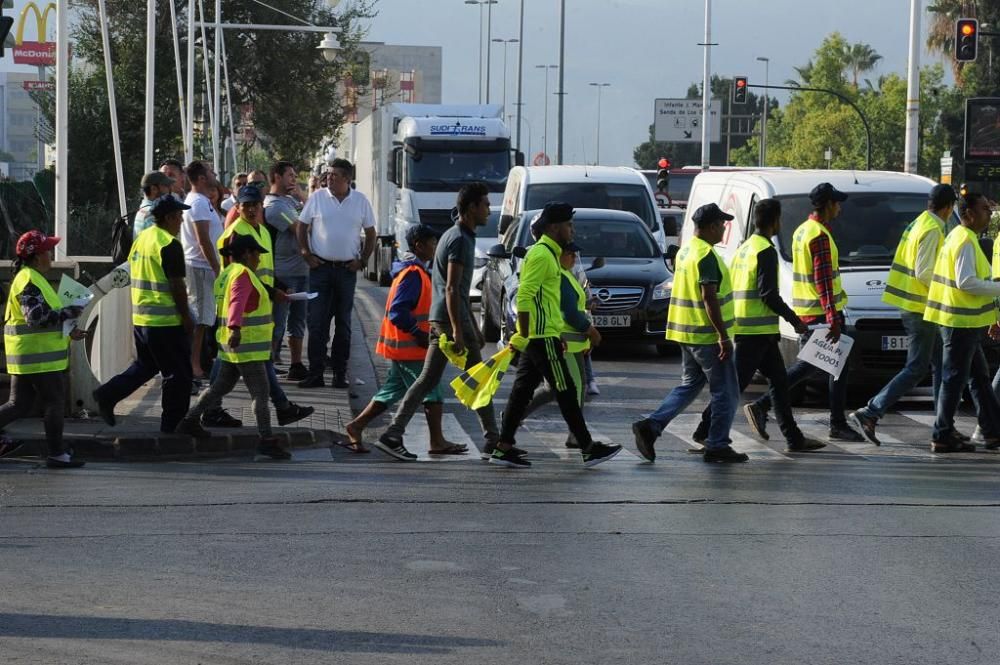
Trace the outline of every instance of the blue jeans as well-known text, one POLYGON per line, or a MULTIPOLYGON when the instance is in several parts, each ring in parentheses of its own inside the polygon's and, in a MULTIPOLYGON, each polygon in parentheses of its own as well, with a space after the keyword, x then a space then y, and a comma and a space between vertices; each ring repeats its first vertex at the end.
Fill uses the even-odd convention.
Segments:
POLYGON ((351 321, 357 274, 344 265, 324 263, 310 271, 309 287, 319 295, 308 304, 308 348, 309 374, 322 377, 325 368, 327 348, 330 338, 331 321, 335 325, 331 354, 334 374, 346 374, 350 351, 351 335, 351 321))
POLYGON ((1000 402, 991 387, 988 366, 981 345, 986 328, 952 328, 940 326, 940 334, 943 345, 942 380, 939 394, 936 403, 936 417, 933 429, 933 441, 945 442, 955 430, 954 418, 967 384, 976 408, 979 425, 985 438, 1000 437, 1000 402))
POLYGON ((724 448, 731 443, 729 433, 739 401, 739 386, 735 365, 731 356, 724 361, 719 360, 719 348, 717 344, 705 345, 681 344, 682 364, 682 382, 666 396, 660 406, 648 418, 659 433, 678 415, 684 411, 698 396, 707 382, 710 392, 711 419, 706 447, 713 449, 724 448))
MULTIPOLYGON (((285 335, 286 328, 290 337, 304 338, 306 330, 307 308, 307 301, 287 301, 282 303, 274 302, 274 325, 273 338, 276 348, 285 335)), ((307 274, 302 276, 277 276, 292 292, 307 292, 309 288, 309 278, 307 274)))
POLYGON ((926 375, 928 369, 932 370, 933 394, 936 400, 939 394, 941 382, 941 342, 937 324, 925 321, 922 314, 901 311, 901 320, 909 342, 906 365, 881 391, 868 402, 867 406, 859 409, 860 413, 878 420, 904 395, 917 386, 926 375))
POLYGON ((591 354, 584 355, 585 380, 587 384, 595 381, 596 377, 593 367, 593 363, 592 359, 591 354))
MULTIPOLYGON (((269 393, 270 399, 275 408, 280 410, 286 408, 290 403, 279 382, 278 381, 273 362, 268 360, 265 365, 269 387, 269 393)), ((222 362, 220 358, 216 356, 209 374, 209 385, 215 382, 219 374, 222 362)), ((208 410, 211 411, 221 407, 221 401, 220 403, 209 406, 208 410)))

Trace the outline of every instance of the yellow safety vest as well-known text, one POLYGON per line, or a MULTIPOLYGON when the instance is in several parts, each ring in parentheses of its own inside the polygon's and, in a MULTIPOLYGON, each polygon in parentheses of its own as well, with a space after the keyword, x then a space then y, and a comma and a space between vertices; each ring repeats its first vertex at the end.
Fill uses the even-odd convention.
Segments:
POLYGON ((63 307, 56 292, 41 273, 25 265, 14 277, 7 300, 4 330, 4 340, 8 373, 18 375, 63 371, 68 367, 69 338, 63 335, 61 322, 45 327, 29 326, 22 311, 19 298, 26 285, 30 282, 40 290, 45 301, 51 309, 58 311, 63 307))
POLYGON ((719 340, 719 335, 708 316, 701 293, 699 266, 700 261, 710 253, 716 257, 722 277, 718 290, 718 296, 722 317, 727 330, 734 325, 734 309, 730 273, 725 263, 708 243, 697 237, 692 237, 677 255, 673 289, 669 305, 666 332, 666 339, 681 343, 699 345, 716 344, 719 340))
POLYGON ((928 295, 924 319, 950 328, 978 328, 988 326, 998 321, 997 310, 992 297, 971 294, 958 288, 956 280, 956 260, 963 247, 967 244, 973 245, 976 261, 976 275, 981 279, 990 280, 990 264, 980 247, 975 233, 967 227, 959 225, 949 233, 935 263, 934 273, 928 295))
POLYGON ((882 301, 886 303, 907 311, 922 314, 926 307, 928 289, 917 277, 915 272, 917 257, 920 245, 929 234, 936 234, 937 255, 940 251, 944 239, 945 225, 927 210, 909 224, 903 233, 894 256, 882 301))
POLYGON ((274 287, 274 257, 270 234, 263 226, 257 228, 243 217, 239 217, 222 233, 216 245, 220 252, 232 234, 247 235, 253 237, 268 253, 261 253, 259 265, 255 273, 262 283, 270 287, 274 287))
MULTIPOLYGON (((569 353, 581 353, 591 348, 591 343, 585 332, 580 332, 572 328, 564 322, 564 330, 561 334, 561 339, 566 343, 566 351, 569 353)), ((586 301, 586 295, 575 275, 571 272, 561 268, 561 279, 568 280, 578 297, 577 303, 578 309, 581 313, 587 314, 586 301)))
POLYGON ((274 321, 270 299, 262 282, 247 266, 234 262, 224 270, 216 280, 214 287, 217 305, 218 327, 216 336, 219 344, 219 355, 221 359, 231 363, 243 363, 269 360, 271 356, 274 321), (228 313, 232 295, 232 288, 236 280, 244 273, 248 275, 252 284, 258 293, 258 305, 256 309, 244 313, 241 326, 241 342, 235 351, 228 346, 231 332, 228 326, 228 313))
POLYGON ((733 259, 730 269, 733 285, 734 309, 736 323, 734 332, 738 335, 754 335, 775 334, 779 332, 779 316, 763 302, 757 288, 758 268, 758 256, 760 252, 773 247, 769 239, 755 233, 739 247, 733 259))
POLYGON ((832 236, 822 223, 808 218, 794 231, 792 244, 793 272, 792 310, 799 316, 817 316, 825 314, 819 298, 819 294, 814 282, 813 259, 809 246, 810 242, 821 234, 826 235, 830 246, 836 309, 840 312, 846 307, 848 300, 842 288, 839 267, 839 254, 837 246, 832 236))
POLYGON ((129 255, 131 282, 132 319, 135 326, 156 327, 181 326, 181 318, 170 290, 169 282, 163 270, 161 252, 164 247, 177 239, 167 231, 156 224, 141 232, 134 242, 129 255))

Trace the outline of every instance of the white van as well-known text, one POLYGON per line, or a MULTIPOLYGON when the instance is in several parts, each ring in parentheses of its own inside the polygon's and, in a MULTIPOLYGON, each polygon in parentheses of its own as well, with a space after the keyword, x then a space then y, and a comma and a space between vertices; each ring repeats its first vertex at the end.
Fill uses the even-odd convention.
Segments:
MULTIPOLYGON (((681 243, 687 241, 693 234, 692 215, 699 206, 714 202, 735 218, 727 224, 726 236, 716 248, 728 263, 739 247, 753 232, 753 209, 756 202, 765 198, 777 198, 782 204, 781 233, 774 239, 779 255, 779 273, 782 297, 791 303, 792 277, 791 237, 794 231, 811 213, 809 193, 818 183, 827 182, 849 195, 840 215, 832 224, 832 232, 839 251, 842 283, 849 300, 845 311, 847 334, 856 340, 850 359, 851 383, 857 385, 879 385, 893 376, 906 362, 906 338, 900 319, 899 310, 881 301, 892 260, 902 232, 910 222, 926 209, 928 195, 935 182, 924 177, 896 172, 811 170, 760 170, 749 172, 705 172, 695 177, 681 233, 681 243)), ((781 320, 782 351, 789 364, 798 352, 797 337, 789 324, 781 320)), ((949 228, 956 222, 949 219, 949 228)))
POLYGON ((661 249, 665 249, 665 239, 656 200, 647 179, 638 170, 626 167, 584 166, 515 166, 509 173, 503 198, 499 228, 501 234, 524 210, 541 209, 548 201, 563 201, 576 208, 589 208, 622 210, 634 213, 646 223, 661 249))

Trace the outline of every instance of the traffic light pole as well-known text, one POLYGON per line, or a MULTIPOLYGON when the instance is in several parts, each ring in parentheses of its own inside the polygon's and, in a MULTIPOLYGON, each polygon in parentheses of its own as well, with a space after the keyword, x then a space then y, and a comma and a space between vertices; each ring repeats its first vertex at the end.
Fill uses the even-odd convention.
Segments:
POLYGON ((774 89, 797 91, 806 91, 827 93, 836 97, 841 101, 853 108, 860 118, 864 128, 866 136, 866 170, 872 170, 871 132, 869 124, 866 118, 858 106, 848 98, 838 92, 828 89, 811 87, 789 86, 748 84, 747 87, 753 88, 774 89))

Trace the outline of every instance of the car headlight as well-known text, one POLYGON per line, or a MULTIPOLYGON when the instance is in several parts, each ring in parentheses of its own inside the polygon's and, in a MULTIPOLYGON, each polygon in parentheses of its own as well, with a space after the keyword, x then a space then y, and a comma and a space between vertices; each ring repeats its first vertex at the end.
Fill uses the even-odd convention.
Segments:
POLYGON ((672 290, 673 281, 669 279, 655 286, 653 290, 652 297, 653 300, 664 300, 669 298, 672 290))

